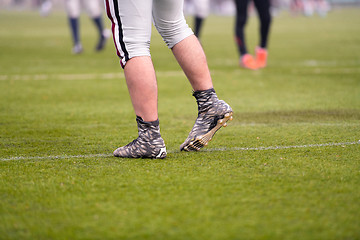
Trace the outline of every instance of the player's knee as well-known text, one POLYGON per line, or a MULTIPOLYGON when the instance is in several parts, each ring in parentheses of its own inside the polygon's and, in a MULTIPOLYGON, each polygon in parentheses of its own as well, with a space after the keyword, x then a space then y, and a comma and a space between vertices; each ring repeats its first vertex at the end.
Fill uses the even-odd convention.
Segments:
POLYGON ((243 16, 237 16, 236 21, 236 25, 239 27, 244 27, 246 25, 247 21, 247 17, 243 16))
POLYGON ((272 19, 271 18, 271 14, 269 13, 266 13, 259 15, 260 21, 263 22, 269 22, 270 23, 272 19))
POLYGON ((186 23, 184 19, 183 19, 176 22, 170 22, 172 23, 166 22, 159 22, 155 23, 157 30, 160 34, 167 45, 170 49, 175 45, 187 37, 193 34, 193 32, 189 26, 186 23))
POLYGON ((124 68, 126 64, 130 59, 134 57, 145 56, 150 56, 150 42, 143 42, 129 41, 125 41, 122 43, 116 45, 121 47, 117 49, 118 55, 120 58, 120 63, 123 68, 124 68))

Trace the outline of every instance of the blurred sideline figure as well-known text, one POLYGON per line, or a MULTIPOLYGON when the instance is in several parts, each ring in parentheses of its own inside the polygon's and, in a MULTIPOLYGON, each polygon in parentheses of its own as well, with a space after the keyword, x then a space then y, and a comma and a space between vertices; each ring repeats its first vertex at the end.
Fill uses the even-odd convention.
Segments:
POLYGON ((194 16, 193 19, 193 27, 194 35, 200 39, 205 19, 211 14, 226 16, 231 16, 235 15, 235 8, 233 0, 184 0, 184 13, 190 15, 194 16))
POLYGON ((327 14, 331 9, 331 7, 327 0, 291 0, 290 6, 290 10, 293 15, 296 15, 300 13, 305 15, 306 16, 313 16, 315 12, 320 16, 325 17, 327 14))
POLYGON ((103 6, 101 0, 65 0, 65 6, 68 17, 71 32, 73 41, 73 47, 72 52, 75 54, 80 54, 83 50, 80 38, 79 29, 79 19, 81 12, 82 7, 85 7, 89 16, 93 20, 94 24, 98 31, 99 39, 97 44, 95 47, 95 51, 101 51, 105 46, 106 41, 110 34, 104 29, 102 20, 102 16, 103 6))
POLYGON ((253 0, 260 22, 260 40, 259 44, 256 48, 256 56, 255 58, 251 55, 248 52, 245 39, 245 33, 244 29, 247 22, 248 16, 248 7, 250 0, 235 0, 236 10, 236 15, 235 32, 236 42, 238 49, 240 57, 240 66, 249 69, 255 70, 259 68, 264 68, 267 64, 267 59, 268 53, 267 48, 269 32, 271 23, 270 4, 270 0, 253 0))
POLYGON ((319 16, 325 17, 330 9, 330 6, 326 0, 303 0, 303 9, 305 16, 310 16, 314 15, 314 12, 317 12, 319 16))
POLYGON ((52 9, 52 1, 50 0, 43 0, 40 5, 40 15, 44 17, 48 16, 50 13, 52 9))
POLYGON ((193 0, 194 10, 194 33, 196 37, 200 38, 201 29, 204 21, 205 19, 209 14, 209 8, 210 8, 209 4, 209 0, 193 0))

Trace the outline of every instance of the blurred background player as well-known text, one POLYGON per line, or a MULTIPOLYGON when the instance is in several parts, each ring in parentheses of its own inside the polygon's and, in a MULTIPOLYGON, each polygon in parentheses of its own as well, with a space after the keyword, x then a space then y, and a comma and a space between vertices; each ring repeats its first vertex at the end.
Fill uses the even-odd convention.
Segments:
POLYGON ((330 9, 330 7, 329 3, 325 0, 302 0, 303 11, 305 16, 313 16, 315 12, 320 16, 325 17, 330 9))
POLYGON ((225 16, 231 16, 235 15, 235 8, 233 0, 184 0, 184 10, 185 14, 192 15, 193 17, 193 27, 194 35, 200 39, 205 19, 210 15, 208 14, 213 14, 225 16))
POLYGON ((83 50, 80 38, 79 29, 79 19, 81 12, 82 7, 85 7, 87 12, 89 16, 92 20, 98 31, 99 39, 97 44, 95 47, 95 51, 101 51, 105 46, 106 40, 109 34, 104 30, 102 18, 102 12, 104 9, 103 4, 101 0, 65 0, 65 6, 68 17, 70 27, 74 46, 73 47, 72 52, 75 54, 80 54, 83 50))
POLYGON ((194 33, 196 37, 200 38, 200 35, 203 23, 206 18, 209 14, 210 7, 209 4, 209 0, 193 0, 194 12, 194 33))
POLYGON ((240 64, 242 67, 254 70, 256 69, 265 67, 267 63, 267 57, 268 53, 267 49, 268 39, 271 21, 270 6, 270 0, 253 0, 260 22, 260 40, 259 44, 256 48, 256 56, 255 60, 254 57, 248 53, 245 38, 245 33, 244 29, 247 22, 248 16, 248 8, 250 0, 235 0, 236 10, 236 19, 235 28, 236 42, 240 56, 240 64))
POLYGON ((49 15, 52 9, 52 1, 50 0, 43 0, 40 4, 40 10, 39 8, 40 14, 41 16, 45 17, 49 15))

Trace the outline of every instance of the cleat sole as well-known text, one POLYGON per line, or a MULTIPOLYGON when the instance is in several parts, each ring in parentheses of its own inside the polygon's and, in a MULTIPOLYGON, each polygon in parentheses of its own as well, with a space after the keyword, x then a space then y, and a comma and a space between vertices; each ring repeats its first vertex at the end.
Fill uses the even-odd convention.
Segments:
POLYGON ((227 122, 233 120, 233 112, 229 112, 224 115, 224 118, 220 119, 217 121, 217 125, 204 135, 196 137, 195 139, 191 141, 188 145, 183 148, 186 151, 198 151, 203 147, 208 145, 208 144, 212 139, 212 138, 215 134, 221 127, 225 127, 227 126, 227 122))

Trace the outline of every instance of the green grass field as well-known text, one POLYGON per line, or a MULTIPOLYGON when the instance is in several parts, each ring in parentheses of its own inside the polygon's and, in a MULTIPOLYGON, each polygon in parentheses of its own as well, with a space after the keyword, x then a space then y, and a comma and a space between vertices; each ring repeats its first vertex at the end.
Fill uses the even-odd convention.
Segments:
MULTIPOLYGON (((286 12, 274 18, 270 40, 268 67, 257 72, 238 68, 238 57, 233 38, 234 18, 213 16, 206 20, 202 41, 218 96, 230 103, 234 111, 234 120, 216 134, 209 146, 196 153, 185 153, 178 150, 196 120, 197 108, 190 86, 171 54, 157 33, 153 34, 151 49, 159 86, 159 114, 162 134, 168 149, 168 157, 162 160, 112 158, 112 150, 131 141, 137 136, 135 117, 120 66, 111 40, 104 52, 95 54, 96 32, 86 15, 82 16, 81 35, 85 51, 81 56, 72 56, 70 35, 65 14, 57 12, 46 18, 40 17, 37 12, 0 12, 0 239, 172 239, 198 240, 221 239, 304 239, 345 240, 360 239, 360 9, 335 9, 325 18, 292 17, 286 12)), ((257 19, 252 17, 247 28, 249 48, 252 53, 258 40, 257 19)))

